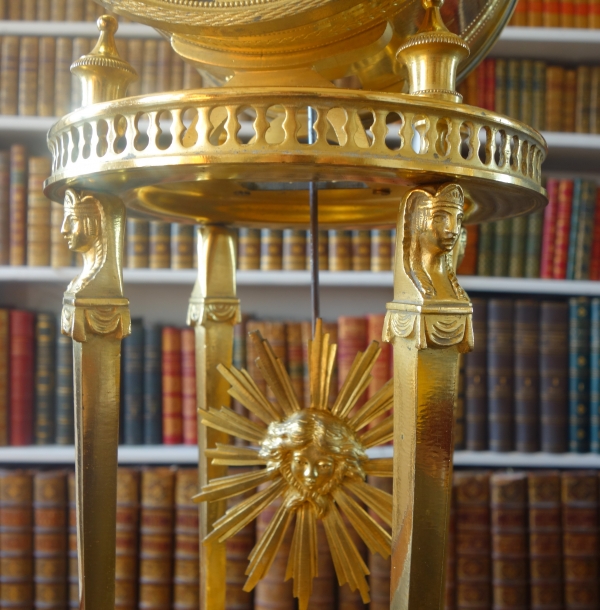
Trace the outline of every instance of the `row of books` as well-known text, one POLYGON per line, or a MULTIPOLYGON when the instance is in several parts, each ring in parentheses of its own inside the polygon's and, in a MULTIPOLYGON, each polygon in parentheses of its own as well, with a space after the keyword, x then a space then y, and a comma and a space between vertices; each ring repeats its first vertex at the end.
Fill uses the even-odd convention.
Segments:
POLYGON ((474 308, 473 325, 475 336, 475 349, 463 357, 464 376, 457 404, 457 448, 468 450, 570 452, 600 452, 600 298, 577 297, 564 301, 493 299, 473 299, 474 308))
POLYGON ((514 26, 581 28, 600 28, 600 3, 596 0, 518 0, 517 4, 509 25, 514 26))
MULTIPOLYGON (((78 78, 70 73, 70 67, 73 62, 89 52, 96 45, 97 38, 75 37, 2 36, 0 46, 0 115, 45 116, 62 116, 81 106, 81 86, 78 78)), ((202 78, 193 66, 184 62, 172 49, 168 41, 151 39, 129 39, 117 38, 117 46, 121 57, 129 62, 135 69, 139 78, 129 86, 128 96, 158 92, 197 88, 202 86, 202 78)))
POLYGON ((20 0, 16 2, 12 0, 0 0, 0 19, 32 21, 73 21, 77 22, 92 21, 107 13, 107 9, 92 0, 20 0))
MULTIPOLYGON (((0 309, 0 445, 73 444, 73 362, 71 338, 58 333, 58 321, 53 314, 17 310, 0 309)), ((121 442, 128 445, 183 444, 195 445, 197 441, 195 345, 194 329, 152 325, 144 327, 142 319, 133 319, 131 334, 122 341, 121 442)), ((310 322, 253 321, 245 318, 235 329, 234 364, 239 368, 246 368, 262 391, 267 394, 266 386, 255 362, 254 345, 245 339, 247 331, 258 330, 270 341, 275 352, 287 368, 298 399, 308 405, 307 345, 311 334, 310 322)), ((381 341, 384 315, 374 314, 363 317, 340 317, 337 322, 326 325, 332 341, 338 341, 337 366, 332 379, 332 387, 337 390, 340 380, 345 379, 356 353, 363 350, 371 340, 381 341)), ((392 376, 390 345, 384 344, 366 396, 371 396, 392 376)), ((235 408, 243 412, 241 405, 235 404, 235 408)))
POLYGON ((463 96, 463 102, 517 119, 541 131, 580 133, 600 133, 600 66, 579 65, 569 67, 550 65, 543 61, 489 58, 480 63, 459 86, 459 91, 463 96))
POLYGON ((549 202, 544 211, 514 218, 467 228, 468 234, 465 256, 458 272, 465 275, 475 274, 483 276, 518 277, 555 279, 600 280, 600 190, 594 181, 580 179, 570 180, 549 178, 546 182, 549 202))

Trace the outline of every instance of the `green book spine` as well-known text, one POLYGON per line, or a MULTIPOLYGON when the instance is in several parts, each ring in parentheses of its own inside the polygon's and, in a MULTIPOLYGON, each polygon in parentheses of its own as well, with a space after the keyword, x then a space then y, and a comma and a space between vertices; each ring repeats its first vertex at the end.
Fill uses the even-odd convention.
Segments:
POLYGON ((507 62, 503 59, 496 59, 495 68, 495 112, 502 114, 506 114, 506 94, 507 62))
POLYGON ((520 96, 520 61, 510 59, 507 63, 506 94, 506 115, 512 118, 518 119, 520 112, 519 108, 520 96))
POLYGON ((581 199, 578 226, 576 240, 574 270, 574 279, 579 280, 585 280, 590 278, 590 262, 593 234, 594 220, 596 201, 596 183, 587 180, 583 182, 581 190, 581 199))
POLYGON ((489 277, 493 275, 493 263, 494 227, 493 223, 485 223, 480 225, 478 251, 477 268, 477 275, 489 277))
POLYGON ((530 278, 540 278, 541 251, 543 232, 544 212, 540 211, 529 215, 527 218, 527 237, 525 251, 525 277, 530 278))
POLYGON ((162 444, 162 326, 151 326, 144 329, 144 355, 143 362, 144 370, 143 374, 144 394, 143 406, 144 444, 151 445, 162 444))
POLYGON ((586 297, 569 298, 569 432, 569 451, 574 452, 587 452, 589 448, 590 400, 590 299, 586 297))
POLYGON ((56 444, 65 445, 73 444, 74 440, 74 405, 73 382, 73 346, 71 337, 60 334, 57 337, 56 368, 56 444))
POLYGON ((532 91, 532 115, 530 125, 540 131, 544 129, 545 121, 545 91, 546 85, 545 81, 546 71, 546 64, 542 61, 534 61, 533 66, 532 91))
POLYGON ((590 357, 590 451, 596 453, 600 453, 600 298, 593 298, 591 302, 590 310, 591 326, 590 357))
POLYGON ((571 218, 569 234, 567 264, 566 279, 574 279, 576 250, 577 248, 577 237, 579 230, 579 220, 581 207, 582 193, 582 179, 575 179, 573 182, 573 190, 572 201, 571 218))
POLYGON ((523 60, 520 67, 519 92, 519 119, 529 125, 531 125, 533 116, 533 61, 529 60, 523 60))
POLYGON ((493 259, 493 276, 504 277, 508 276, 511 239, 510 235, 512 224, 511 218, 495 222, 494 225, 494 236, 493 259))
POLYGON ((123 413, 123 443, 129 445, 139 445, 143 443, 143 407, 144 385, 144 331, 142 319, 132 319, 131 324, 131 334, 123 339, 122 346, 122 357, 123 369, 122 386, 123 400, 121 408, 123 413))
POLYGON ((527 216, 520 216, 511 219, 510 244, 509 273, 509 277, 523 277, 525 265, 525 250, 527 234, 527 216))
POLYGON ((34 431, 35 443, 39 445, 53 444, 55 440, 55 357, 56 321, 53 314, 45 313, 39 313, 36 320, 35 399, 35 427, 34 431))

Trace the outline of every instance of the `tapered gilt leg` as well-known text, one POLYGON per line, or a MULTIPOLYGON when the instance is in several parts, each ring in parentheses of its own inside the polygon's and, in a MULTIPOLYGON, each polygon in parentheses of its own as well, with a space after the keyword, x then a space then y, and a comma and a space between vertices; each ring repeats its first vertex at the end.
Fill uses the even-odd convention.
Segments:
POLYGON ((114 607, 115 584, 116 503, 121 339, 130 333, 129 301, 123 297, 122 274, 123 230, 125 211, 122 201, 110 195, 81 193, 67 190, 62 232, 72 250, 83 255, 83 271, 69 285, 64 295, 61 325, 63 333, 72 336, 74 349, 74 371, 77 521, 80 594, 80 608, 87 610, 104 610, 114 607))
POLYGON ((396 610, 438 610, 443 608, 445 556, 450 501, 453 453, 453 410, 459 353, 468 351, 472 348, 471 304, 466 294, 459 285, 454 271, 453 258, 462 223, 464 196, 460 186, 451 184, 435 189, 415 189, 409 192, 401 204, 397 228, 397 242, 394 281, 394 301, 389 304, 383 340, 393 341, 394 357, 394 496, 391 587, 391 609, 396 610))
MULTIPOLYGON (((187 323, 195 327, 196 347, 197 400, 199 410, 230 405, 229 384, 216 370, 217 364, 232 365, 233 327, 239 320, 239 301, 236 296, 234 240, 231 230, 220 226, 210 225, 198 230, 198 277, 191 296, 187 323)), ((225 545, 213 541, 200 545, 200 608, 204 610, 225 610, 226 570, 225 545)), ((227 467, 213 465, 205 458, 204 449, 216 447, 216 443, 228 443, 228 434, 201 425, 199 417, 198 430, 199 462, 199 483, 202 488, 212 479, 227 475, 227 467)), ((226 500, 200 504, 200 540, 204 539, 213 529, 213 525, 226 511, 226 500)))

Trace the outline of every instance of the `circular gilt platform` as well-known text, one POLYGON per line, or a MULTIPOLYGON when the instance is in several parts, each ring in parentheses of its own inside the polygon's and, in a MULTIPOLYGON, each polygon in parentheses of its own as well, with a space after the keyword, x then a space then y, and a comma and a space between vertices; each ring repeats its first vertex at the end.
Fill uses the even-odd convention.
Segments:
POLYGON ((53 158, 52 176, 46 182, 45 193, 60 202, 67 187, 120 193, 130 209, 169 220, 225 223, 242 226, 281 227, 309 226, 307 182, 319 182, 320 221, 324 228, 389 226, 395 223, 399 200, 409 187, 457 181, 467 193, 468 221, 473 223, 527 213, 542 207, 547 200, 541 184, 541 166, 546 154, 546 145, 540 134, 523 124, 479 108, 418 98, 408 95, 333 89, 230 89, 224 88, 135 97, 91 106, 67 115, 49 131, 48 142, 53 158), (310 145, 307 126, 309 106, 317 111, 310 145))

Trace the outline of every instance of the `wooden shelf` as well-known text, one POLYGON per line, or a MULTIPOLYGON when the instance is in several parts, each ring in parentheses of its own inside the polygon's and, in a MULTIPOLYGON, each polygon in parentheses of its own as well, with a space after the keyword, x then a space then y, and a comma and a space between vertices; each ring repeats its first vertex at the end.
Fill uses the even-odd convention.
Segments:
MULTIPOLYGON (((582 468, 600 468, 600 454, 574 454, 522 453, 516 452, 500 453, 492 452, 456 451, 454 462, 455 467, 486 468, 557 468, 561 469, 582 468)), ((124 465, 129 464, 169 464, 192 465, 198 463, 198 450, 196 446, 186 445, 154 445, 150 446, 119 446, 119 463, 124 465)), ((75 450, 73 446, 27 446, 25 447, 0 447, 0 465, 15 464, 74 464, 75 450)), ((371 457, 391 457, 393 453, 391 445, 367 451, 371 457)))

